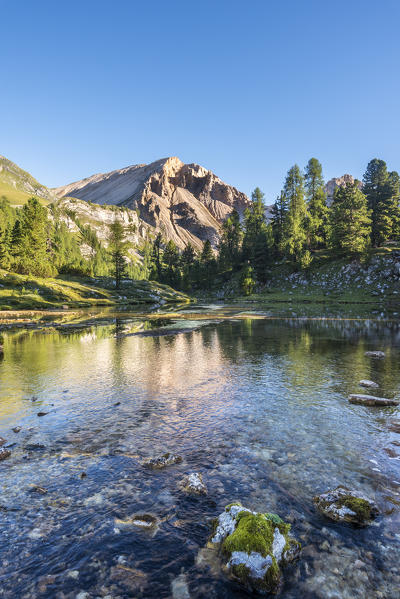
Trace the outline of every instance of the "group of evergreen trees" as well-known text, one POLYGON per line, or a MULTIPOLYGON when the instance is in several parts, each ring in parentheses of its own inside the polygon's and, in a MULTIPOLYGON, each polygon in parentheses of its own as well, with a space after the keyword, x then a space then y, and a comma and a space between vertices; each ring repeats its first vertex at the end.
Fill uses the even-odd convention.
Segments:
POLYGON ((288 261, 296 271, 309 267, 316 251, 324 249, 350 257, 362 257, 371 245, 375 247, 400 236, 400 180, 397 172, 388 172, 386 164, 383 160, 373 159, 367 166, 362 185, 358 180, 336 188, 332 204, 328 207, 321 163, 315 158, 311 158, 303 173, 297 164, 288 171, 282 191, 273 205, 271 216, 267 219, 263 193, 257 187, 252 194, 252 204, 245 212, 243 220, 234 210, 222 225, 222 233, 217 253, 213 252, 210 242, 206 241, 201 253, 197 256, 190 244, 180 253, 172 241, 164 245, 160 234, 153 244, 153 266, 150 277, 182 289, 209 288, 217 281, 226 280, 237 273, 244 293, 251 293, 256 282, 265 283, 268 277, 269 267, 278 261, 288 261))
POLYGON ((54 276, 59 273, 82 275, 109 275, 112 271, 112 258, 99 241, 95 233, 88 225, 84 225, 75 219, 79 234, 73 234, 69 231, 65 221, 58 212, 56 207, 50 206, 50 210, 44 206, 35 198, 30 198, 27 203, 20 208, 15 209, 4 199, 0 200, 0 268, 23 274, 29 274, 44 277, 54 276), (83 256, 81 250, 83 243, 88 247, 87 255, 83 256))

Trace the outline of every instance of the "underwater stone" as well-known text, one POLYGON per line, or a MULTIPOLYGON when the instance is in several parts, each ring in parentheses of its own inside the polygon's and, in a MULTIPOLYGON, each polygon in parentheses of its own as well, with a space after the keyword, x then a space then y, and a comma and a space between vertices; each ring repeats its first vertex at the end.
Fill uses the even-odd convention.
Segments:
POLYGON ((378 388, 379 386, 378 384, 372 381, 368 380, 361 380, 359 383, 359 385, 364 387, 371 388, 378 388))
POLYGON ((366 525, 379 514, 379 510, 374 502, 363 494, 340 485, 335 489, 314 497, 313 500, 317 508, 322 514, 331 519, 338 522, 345 522, 357 525, 366 525))
POLYGON ((153 469, 161 469, 171 465, 177 464, 182 462, 182 457, 168 452, 158 457, 148 459, 143 462, 142 465, 148 468, 153 469))
POLYGON ((262 593, 275 592, 281 583, 282 568, 287 564, 297 558, 300 552, 300 544, 289 534, 291 525, 286 523, 276 514, 254 512, 244 507, 239 502, 227 506, 222 514, 217 519, 215 523, 215 530, 207 546, 212 547, 225 562, 223 569, 229 577, 240 583, 249 590, 262 593))
POLYGON ((365 351, 365 356, 369 357, 378 358, 383 358, 385 357, 385 353, 382 351, 367 351, 366 353, 365 351))
POLYGON ((9 457, 11 456, 11 451, 5 448, 1 447, 0 448, 0 461, 4 460, 9 457))
POLYGON ((385 398, 377 397, 369 395, 357 394, 352 394, 349 398, 349 403, 371 406, 395 406, 399 404, 399 401, 385 398))
POLYGON ((179 486, 181 490, 189 494, 200 495, 207 495, 207 488, 203 481, 201 474, 197 473, 190 473, 180 482, 179 486))

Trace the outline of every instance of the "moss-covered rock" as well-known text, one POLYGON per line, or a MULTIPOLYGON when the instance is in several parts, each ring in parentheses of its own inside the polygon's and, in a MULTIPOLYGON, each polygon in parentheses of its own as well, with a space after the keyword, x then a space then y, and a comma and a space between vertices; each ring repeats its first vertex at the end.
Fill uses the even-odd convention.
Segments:
POLYGON ((360 526, 367 524, 378 515, 379 511, 374 502, 359 492, 353 491, 343 486, 339 486, 335 489, 314 497, 314 502, 319 511, 328 518, 338 522, 346 522, 360 526))
POLYGON ((298 556, 300 551, 300 545, 290 534, 290 524, 285 523, 277 514, 253 512, 239 503, 233 503, 226 506, 225 511, 216 519, 213 533, 208 545, 216 550, 222 559, 224 564, 223 568, 227 575, 242 584, 249 590, 264 593, 277 591, 281 580, 281 571, 284 566, 298 556))

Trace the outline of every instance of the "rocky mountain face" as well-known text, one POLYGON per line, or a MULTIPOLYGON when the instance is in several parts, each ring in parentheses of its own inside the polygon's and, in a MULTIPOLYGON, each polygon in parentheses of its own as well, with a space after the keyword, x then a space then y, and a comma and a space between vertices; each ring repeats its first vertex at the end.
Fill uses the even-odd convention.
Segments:
MULTIPOLYGON (((353 184, 355 180, 353 176, 349 174, 344 174, 343 176, 331 179, 326 183, 325 187, 325 191, 327 198, 327 203, 329 207, 332 203, 333 199, 336 188, 349 184, 353 184)), ((359 182, 359 188, 362 189, 362 184, 363 183, 359 182)))
POLYGON ((171 239, 181 248, 190 243, 199 250, 207 238, 215 247, 218 242, 221 224, 234 208, 241 214, 250 203, 248 196, 225 183, 210 171, 197 164, 185 164, 175 156, 157 161, 148 165, 136 165, 103 174, 97 174, 83 180, 52 190, 59 198, 72 197, 102 205, 124 206, 137 211, 141 221, 163 234, 164 238, 171 239))

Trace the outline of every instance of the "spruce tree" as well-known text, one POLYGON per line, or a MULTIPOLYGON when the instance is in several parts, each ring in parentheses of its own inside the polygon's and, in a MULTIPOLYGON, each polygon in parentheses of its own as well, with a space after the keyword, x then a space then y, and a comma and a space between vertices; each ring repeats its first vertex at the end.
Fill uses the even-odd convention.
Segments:
POLYGON ((328 208, 326 202, 326 198, 324 190, 324 182, 322 172, 322 164, 315 158, 311 158, 308 163, 305 170, 305 184, 308 214, 308 234, 310 247, 314 249, 322 246, 326 243, 327 237, 328 208))
POLYGON ((310 254, 307 248, 307 237, 308 217, 304 191, 304 179, 302 174, 298 165, 296 163, 288 172, 284 186, 284 194, 289 207, 285 221, 284 232, 284 238, 282 244, 284 252, 293 262, 297 266, 301 268, 308 266, 311 260, 310 254))
POLYGON ((234 209, 222 225, 221 239, 219 246, 219 254, 221 265, 223 269, 235 269, 239 265, 241 248, 243 237, 243 233, 239 213, 234 209))
POLYGON ((127 264, 126 263, 126 257, 129 244, 125 239, 126 233, 125 229, 121 222, 115 221, 110 225, 109 238, 109 250, 111 254, 113 265, 113 275, 115 279, 115 285, 116 289, 120 289, 122 280, 126 273, 127 264))
POLYGON ((256 273, 257 279, 261 282, 265 282, 266 278, 266 270, 270 257, 270 238, 266 220, 264 197, 263 192, 257 187, 252 194, 252 204, 250 208, 246 210, 245 215, 243 246, 242 256, 244 261, 249 263, 256 273))
POLYGON ((273 235, 274 251, 275 255, 279 255, 284 236, 284 230, 285 222, 288 210, 288 202, 285 195, 282 190, 280 194, 277 198, 272 208, 271 221, 273 235))
POLYGON ((331 246, 337 250, 346 252, 346 254, 359 256, 365 253, 370 244, 371 230, 371 221, 367 203, 367 199, 363 192, 359 189, 359 183, 357 180, 353 183, 338 187, 335 191, 334 197, 330 212, 331 224, 331 246))
POLYGON ((371 240, 374 247, 382 244, 396 234, 397 226, 399 215, 399 192, 398 175, 396 172, 388 173, 385 161, 375 158, 368 164, 363 180, 363 191, 367 198, 368 207, 371 212, 372 226, 371 240))

